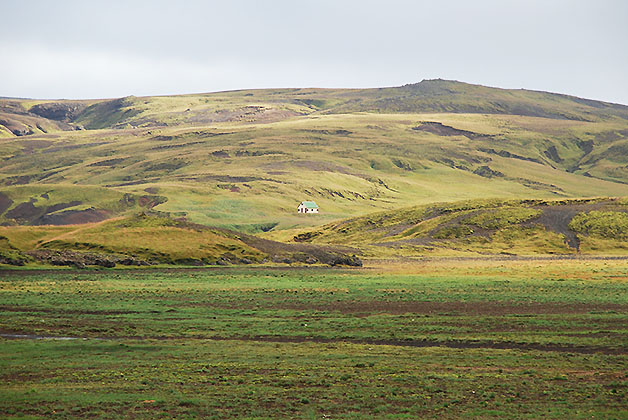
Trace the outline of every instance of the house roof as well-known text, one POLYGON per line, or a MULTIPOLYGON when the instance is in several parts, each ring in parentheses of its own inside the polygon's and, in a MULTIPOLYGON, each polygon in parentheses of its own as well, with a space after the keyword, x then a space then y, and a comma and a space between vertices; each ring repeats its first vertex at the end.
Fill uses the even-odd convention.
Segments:
POLYGON ((303 201, 301 204, 306 208, 311 209, 315 209, 319 208, 317 204, 313 201, 303 201))

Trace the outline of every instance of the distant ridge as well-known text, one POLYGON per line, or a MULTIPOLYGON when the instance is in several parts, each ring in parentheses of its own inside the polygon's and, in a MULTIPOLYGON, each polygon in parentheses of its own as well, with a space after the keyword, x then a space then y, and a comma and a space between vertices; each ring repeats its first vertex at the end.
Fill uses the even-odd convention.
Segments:
POLYGON ((351 91, 347 95, 353 99, 333 108, 335 112, 373 111, 380 112, 436 112, 502 114, 543 117, 587 121, 591 121, 601 118, 617 117, 628 120, 628 106, 599 101, 561 94, 521 89, 507 89, 488 87, 449 80, 433 79, 397 87, 351 91))
POLYGON ((399 87, 403 87, 417 86, 425 83, 453 83, 463 85, 484 87, 488 89, 493 89, 505 91, 520 91, 543 94, 557 95, 577 101, 585 101, 582 103, 587 103, 593 106, 597 103, 601 103, 611 105, 617 105, 623 107, 628 107, 628 104, 624 104, 615 102, 599 100, 588 98, 552 91, 545 91, 537 89, 521 88, 506 88, 476 84, 450 79, 435 78, 437 79, 424 79, 419 82, 406 84, 399 87))
MULTIPOLYGON (((151 98, 171 98, 202 95, 210 97, 228 94, 241 94, 253 97, 266 95, 271 91, 276 102, 286 101, 307 104, 315 110, 332 113, 363 112, 423 113, 428 112, 503 114, 590 121, 602 118, 617 117, 628 120, 628 105, 613 103, 558 93, 552 93, 538 90, 497 88, 445 79, 425 79, 419 82, 396 87, 353 89, 315 88, 290 88, 237 90, 192 94, 149 96, 128 96, 114 99, 42 100, 23 98, 0 97, 0 99, 13 101, 28 100, 44 104, 61 103, 77 103, 91 105, 81 110, 87 113, 93 113, 92 106, 110 111, 118 105, 151 98)), ((77 112, 69 122, 80 121, 85 116, 77 112)), ((100 125, 93 128, 106 128, 100 125)), ((116 120, 116 124, 124 122, 116 120)))

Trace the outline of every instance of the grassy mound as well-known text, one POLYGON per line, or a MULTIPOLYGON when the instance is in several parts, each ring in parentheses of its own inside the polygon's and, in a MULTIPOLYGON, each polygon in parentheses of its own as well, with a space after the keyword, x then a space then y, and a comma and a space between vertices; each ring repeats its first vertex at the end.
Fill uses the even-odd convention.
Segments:
POLYGON ((574 199, 570 200, 479 200, 414 207, 400 210, 383 212, 329 224, 316 229, 298 233, 291 240, 298 242, 349 244, 360 248, 367 254, 373 256, 464 254, 571 254, 579 252, 605 254, 626 253, 628 249, 628 201, 619 199, 574 199))
POLYGON ((152 215, 141 214, 130 217, 112 219, 103 222, 69 226, 16 226, 0 227, 0 264, 18 265, 41 263, 51 265, 84 267, 92 265, 111 267, 118 265, 151 265, 158 264, 181 265, 218 265, 264 263, 268 262, 340 265, 361 265, 360 259, 347 254, 339 248, 310 245, 292 245, 266 240, 224 229, 215 229, 204 226, 152 215))

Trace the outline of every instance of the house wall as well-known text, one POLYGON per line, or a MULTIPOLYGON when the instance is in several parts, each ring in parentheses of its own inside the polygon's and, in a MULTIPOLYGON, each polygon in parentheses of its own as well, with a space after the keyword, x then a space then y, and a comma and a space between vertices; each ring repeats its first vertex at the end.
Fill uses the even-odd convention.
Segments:
POLYGON ((300 213, 305 213, 309 214, 314 213, 319 213, 319 210, 317 209, 308 209, 303 206, 299 206, 297 210, 299 214, 300 213))

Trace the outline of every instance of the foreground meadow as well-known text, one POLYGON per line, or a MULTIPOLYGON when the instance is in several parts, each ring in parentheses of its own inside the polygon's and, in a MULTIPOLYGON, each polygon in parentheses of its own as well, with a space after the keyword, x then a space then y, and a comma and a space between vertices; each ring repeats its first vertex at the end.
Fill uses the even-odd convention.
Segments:
POLYGON ((625 259, 547 260, 478 260, 444 259, 347 270, 318 268, 229 268, 164 270, 42 271, 3 271, 0 275, 0 414, 8 418, 63 418, 86 417, 115 418, 366 418, 627 418, 628 410, 628 263, 625 259))

